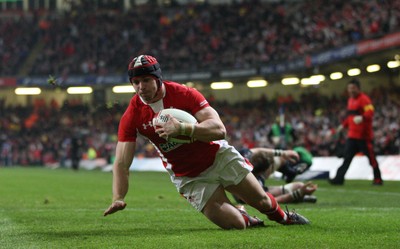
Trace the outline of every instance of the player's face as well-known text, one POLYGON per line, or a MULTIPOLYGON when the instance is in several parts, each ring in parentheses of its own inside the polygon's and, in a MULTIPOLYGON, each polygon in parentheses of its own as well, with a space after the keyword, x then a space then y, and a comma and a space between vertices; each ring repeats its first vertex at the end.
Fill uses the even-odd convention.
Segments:
POLYGON ((155 78, 150 76, 142 76, 132 79, 132 84, 137 94, 139 94, 141 98, 147 102, 151 102, 155 96, 158 89, 157 84, 157 82, 155 78))
POLYGON ((357 96, 358 96, 358 95, 360 92, 360 90, 357 85, 353 84, 348 84, 347 89, 349 96, 353 98, 357 96))

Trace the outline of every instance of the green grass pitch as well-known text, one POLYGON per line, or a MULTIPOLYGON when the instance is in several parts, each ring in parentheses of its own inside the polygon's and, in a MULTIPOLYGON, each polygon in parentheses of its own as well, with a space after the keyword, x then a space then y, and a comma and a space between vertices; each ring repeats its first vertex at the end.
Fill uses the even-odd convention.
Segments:
MULTIPOLYGON (((321 248, 398 248, 400 244, 400 181, 386 181, 383 187, 371 186, 371 181, 347 181, 345 186, 329 186, 326 181, 317 181, 319 188, 316 193, 319 201, 315 204, 289 204, 288 209, 294 209, 311 220, 312 224, 307 226, 283 226, 268 220, 254 209, 247 207, 249 213, 264 219, 266 227, 239 231, 235 230, 221 230, 192 208, 184 199, 179 196, 165 172, 132 172, 130 189, 126 199, 128 205, 126 209, 106 217, 102 216, 103 211, 110 205, 112 174, 99 171, 89 171, 81 170, 77 172, 67 169, 50 169, 34 167, 29 168, 15 167, 6 168, 2 167, 0 171, 0 249, 29 248, 192 248, 321 248)), ((271 184, 280 184, 284 182, 271 180, 271 184)))

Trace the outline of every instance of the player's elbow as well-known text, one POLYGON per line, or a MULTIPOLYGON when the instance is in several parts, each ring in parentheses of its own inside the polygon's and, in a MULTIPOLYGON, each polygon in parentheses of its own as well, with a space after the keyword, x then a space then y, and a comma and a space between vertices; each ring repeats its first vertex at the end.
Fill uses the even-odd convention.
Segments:
POLYGON ((223 126, 220 126, 217 132, 217 139, 219 140, 224 139, 226 138, 226 134, 227 134, 225 126, 221 125, 223 126))
POLYGON ((204 140, 201 141, 209 142, 214 141, 221 140, 226 138, 226 130, 224 126, 219 126, 215 128, 212 131, 208 136, 204 137, 204 140))
POLYGON ((223 123, 221 122, 210 122, 206 124, 208 125, 201 125, 197 126, 194 133, 196 139, 204 142, 208 142, 220 140, 225 139, 227 134, 226 129, 223 123))

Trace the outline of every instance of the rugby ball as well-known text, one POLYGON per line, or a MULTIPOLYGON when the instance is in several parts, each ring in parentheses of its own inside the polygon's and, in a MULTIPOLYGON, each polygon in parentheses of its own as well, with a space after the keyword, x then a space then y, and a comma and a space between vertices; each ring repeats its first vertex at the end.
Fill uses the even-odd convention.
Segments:
MULTIPOLYGON (((179 122, 195 124, 197 123, 197 121, 195 117, 189 113, 185 111, 179 109, 173 108, 167 108, 169 109, 164 109, 159 112, 153 120, 153 126, 155 127, 158 125, 156 124, 165 123, 168 121, 168 114, 172 116, 178 120, 179 122)), ((189 143, 193 142, 193 138, 192 138, 188 136, 181 135, 177 135, 179 136, 169 138, 168 141, 179 143, 189 143)))

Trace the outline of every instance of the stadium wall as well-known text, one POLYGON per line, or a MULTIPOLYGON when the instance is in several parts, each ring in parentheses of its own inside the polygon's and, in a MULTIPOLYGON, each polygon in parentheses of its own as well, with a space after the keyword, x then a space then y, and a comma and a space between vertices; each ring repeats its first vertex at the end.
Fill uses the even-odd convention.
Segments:
MULTIPOLYGON (((337 169, 342 163, 343 159, 335 157, 314 157, 312 165, 308 171, 304 173, 304 177, 298 176, 299 179, 304 180, 312 179, 316 176, 320 176, 322 172, 326 179, 329 174, 331 178, 335 176, 337 169)), ((345 178, 353 180, 372 180, 373 178, 372 169, 366 156, 356 156, 353 160, 347 173, 345 178)), ((383 180, 400 180, 400 155, 394 156, 377 156, 377 159, 380 165, 383 180)), ((130 168, 131 171, 153 171, 166 172, 161 160, 158 158, 135 158, 130 168)), ((101 169, 107 173, 112 171, 112 165, 105 165, 101 169)), ((81 167, 85 168, 85 164, 83 161, 81 167)), ((90 167, 91 170, 96 167, 90 167)))

